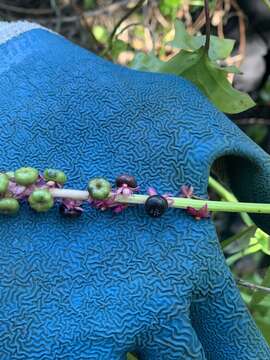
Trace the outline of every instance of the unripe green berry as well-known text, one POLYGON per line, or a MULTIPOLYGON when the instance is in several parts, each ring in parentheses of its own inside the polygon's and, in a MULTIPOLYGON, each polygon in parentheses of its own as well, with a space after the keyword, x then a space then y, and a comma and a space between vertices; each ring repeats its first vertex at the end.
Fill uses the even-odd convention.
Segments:
POLYGON ((20 206, 18 200, 17 200, 13 198, 3 198, 1 199, 0 200, 0 212, 1 214, 5 214, 9 215, 10 214, 14 214, 18 212, 20 206))
POLYGON ((67 180, 67 178, 64 172, 60 170, 54 169, 53 169, 47 168, 49 169, 45 169, 44 174, 45 180, 48 181, 54 181, 60 184, 64 184, 67 180))
POLYGON ((29 196, 28 200, 31 207, 32 208, 38 212, 44 212, 49 210, 54 204, 54 200, 52 195, 49 190, 45 189, 38 189, 33 191, 31 195, 29 196))
POLYGON ((4 194, 7 191, 9 183, 9 179, 7 175, 3 173, 0 173, 0 194, 4 194))
POLYGON ((38 170, 34 168, 30 167, 24 167, 17 169, 15 172, 15 179, 16 183, 20 185, 27 186, 34 184, 38 178, 38 170))
POLYGON ((95 178, 91 180, 90 180, 88 184, 88 191, 91 197, 96 200, 103 200, 107 198, 110 194, 111 190, 111 186, 109 182, 106 179, 102 178, 95 178))

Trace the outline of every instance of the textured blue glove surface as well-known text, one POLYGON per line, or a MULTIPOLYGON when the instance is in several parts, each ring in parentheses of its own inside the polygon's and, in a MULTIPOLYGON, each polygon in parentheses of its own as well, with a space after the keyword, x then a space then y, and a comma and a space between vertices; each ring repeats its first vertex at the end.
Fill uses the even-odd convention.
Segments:
MULTIPOLYGON (((128 351, 136 351, 140 359, 153 360, 207 359, 212 360, 270 360, 269 349, 244 305, 222 254, 212 220, 196 221, 181 210, 169 209, 162 218, 154 219, 147 216, 142 206, 131 207, 119 215, 90 209, 80 218, 72 220, 61 217, 55 207, 47 213, 37 214, 26 206, 16 217, 0 217, 0 360, 77 360, 86 359, 109 360, 124 360, 128 351)), ((118 174, 127 173, 134 175, 145 193, 148 186, 153 186, 161 193, 169 192, 177 193, 181 185, 194 185, 196 195, 206 197, 209 171, 214 159, 225 156, 233 156, 232 167, 228 169, 234 190, 241 200, 270 202, 270 161, 268 156, 217 110, 208 101, 191 83, 177 77, 136 72, 109 63, 56 35, 41 29, 35 29, 19 35, 0 46, 0 141, 1 168, 6 171, 27 165, 43 169, 49 166, 62 169, 70 176, 67 187, 84 189, 90 177, 103 176, 112 182, 118 174)), ((265 215, 253 219, 266 230, 270 230, 269 220, 265 215)))

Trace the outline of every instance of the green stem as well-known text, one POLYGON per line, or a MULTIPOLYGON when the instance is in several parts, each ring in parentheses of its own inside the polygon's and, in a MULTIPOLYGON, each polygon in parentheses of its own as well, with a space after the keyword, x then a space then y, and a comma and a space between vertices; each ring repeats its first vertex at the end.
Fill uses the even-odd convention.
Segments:
MULTIPOLYGON (((188 207, 192 207, 198 210, 207 205, 210 211, 234 212, 238 212, 261 213, 270 214, 270 204, 248 203, 232 202, 234 201, 227 202, 219 201, 201 200, 186 198, 174 197, 170 197, 173 201, 171 207, 176 208, 180 208, 185 209, 188 207)), ((69 189, 51 189, 50 191, 54 197, 74 199, 75 200, 87 200, 89 197, 89 193, 85 191, 69 189)), ((149 195, 139 195, 135 194, 127 197, 120 195, 118 195, 115 199, 116 202, 130 204, 144 204, 147 199, 148 199, 149 195)))
POLYGON ((222 241, 221 245, 222 249, 226 248, 229 245, 237 240, 249 237, 250 238, 254 236, 256 232, 257 228, 257 227, 255 224, 248 227, 236 234, 222 241))
POLYGON ((254 239, 248 247, 232 255, 226 259, 226 262, 228 266, 232 266, 235 262, 244 257, 255 253, 256 252, 261 250, 261 245, 254 239))
POLYGON ((266 7, 268 7, 269 11, 270 9, 270 0, 262 0, 266 7))
MULTIPOLYGON (((223 186, 217 181, 214 178, 210 177, 209 178, 209 182, 208 180, 209 187, 213 189, 221 198, 229 202, 238 202, 237 198, 223 186)), ((248 214, 241 212, 240 215, 244 223, 248 226, 250 226, 254 224, 248 214)))
POLYGON ((209 178, 208 183, 211 188, 222 198, 227 201, 233 201, 237 202, 238 201, 236 197, 223 186, 217 181, 214 178, 210 177, 209 178))

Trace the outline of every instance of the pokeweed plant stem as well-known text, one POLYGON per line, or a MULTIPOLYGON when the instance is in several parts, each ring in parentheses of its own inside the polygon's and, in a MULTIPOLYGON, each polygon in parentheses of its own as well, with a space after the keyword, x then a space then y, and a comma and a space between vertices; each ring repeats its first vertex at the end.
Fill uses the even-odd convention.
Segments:
MULTIPOLYGON (((208 182, 209 187, 215 191, 221 198, 222 199, 229 202, 238 202, 238 199, 229 191, 222 185, 220 183, 210 176, 208 182)), ((255 224, 254 223, 248 214, 244 212, 241 212, 240 215, 243 221, 247 226, 251 226, 255 224)))
MULTIPOLYGON (((197 210, 201 209, 203 206, 207 205, 209 211, 218 212, 244 212, 253 213, 270 214, 270 204, 252 203, 245 203, 234 201, 216 201, 200 199, 200 200, 188 198, 174 197, 168 197, 174 202, 169 207, 175 208, 179 208, 186 209, 187 207, 191 207, 197 210)), ((69 189, 58 189, 54 188, 49 190, 54 198, 66 198, 76 200, 81 200, 81 201, 89 199, 89 195, 88 191, 77 190, 69 189)), ((115 199, 116 202, 127 204, 144 204, 147 199, 150 195, 142 195, 134 194, 129 196, 117 195, 115 199)))

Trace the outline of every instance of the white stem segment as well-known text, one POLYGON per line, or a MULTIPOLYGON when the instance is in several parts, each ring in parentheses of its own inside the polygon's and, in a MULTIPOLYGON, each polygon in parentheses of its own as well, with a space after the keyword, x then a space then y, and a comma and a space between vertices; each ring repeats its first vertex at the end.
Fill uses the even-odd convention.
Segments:
MULTIPOLYGON (((175 208, 184 208, 190 207, 194 208, 198 210, 207 204, 209 211, 234 212, 242 212, 253 213, 270 214, 270 204, 250 203, 214 201, 206 200, 200 200, 187 198, 175 197, 168 198, 174 201, 170 207, 175 208)), ((82 201, 89 200, 89 195, 88 191, 68 189, 56 189, 54 188, 49 190, 54 198, 64 198, 82 201)), ((115 201, 120 203, 139 204, 144 204, 147 199, 150 195, 142 195, 134 194, 127 197, 120 195, 116 196, 115 201)))

